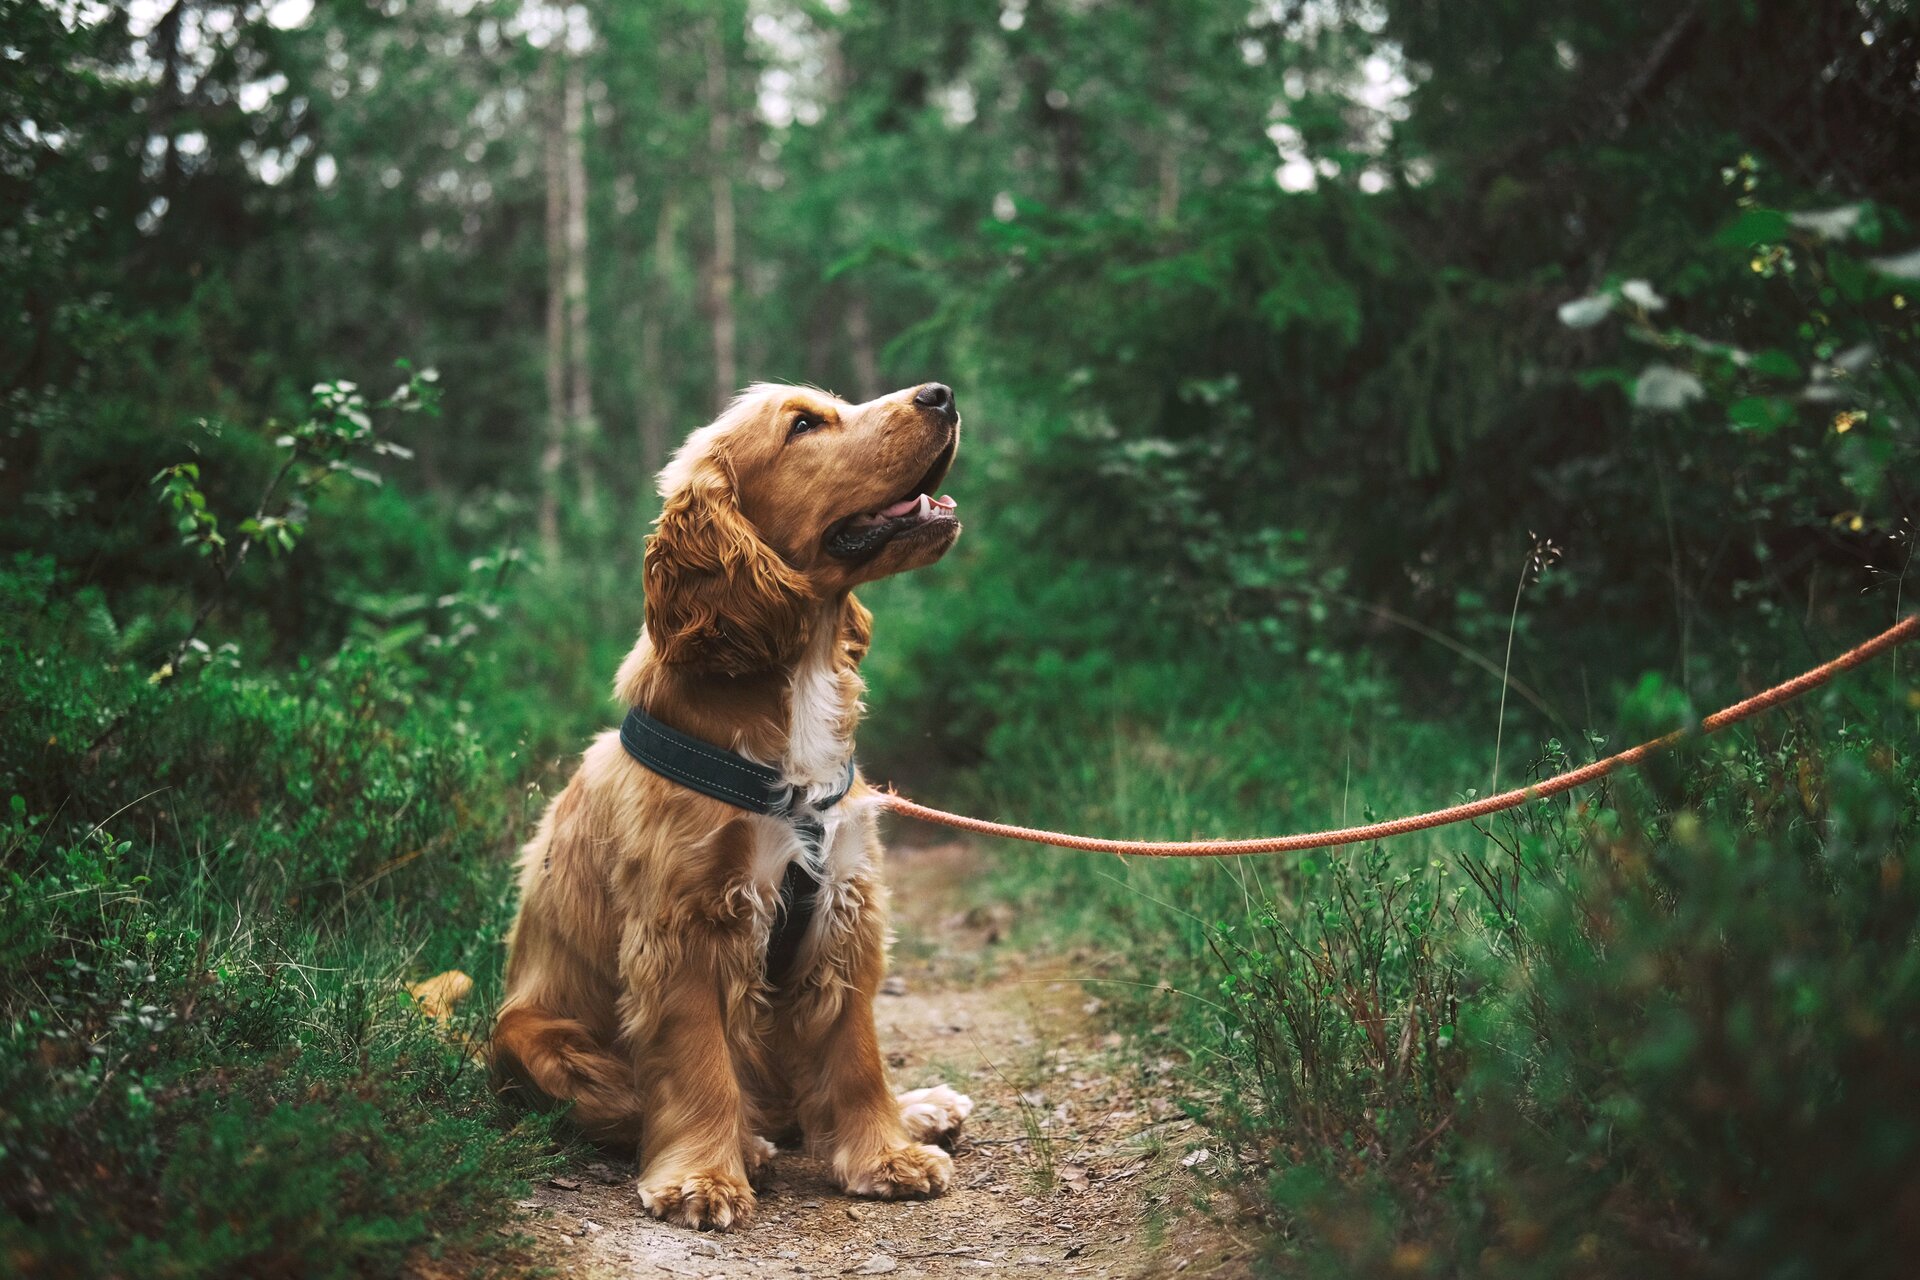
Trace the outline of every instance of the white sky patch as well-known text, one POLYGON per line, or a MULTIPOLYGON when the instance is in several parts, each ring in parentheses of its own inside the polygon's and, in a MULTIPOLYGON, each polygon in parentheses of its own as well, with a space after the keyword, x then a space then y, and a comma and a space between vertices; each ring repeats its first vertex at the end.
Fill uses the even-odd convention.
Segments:
POLYGON ((978 97, 970 82, 963 80, 953 82, 936 91, 936 98, 943 119, 950 127, 961 128, 975 122, 978 112, 978 97))
POLYGON ((313 0, 275 0, 268 7, 266 18, 269 24, 279 30, 293 30, 304 26, 310 18, 314 7, 313 0))
POLYGON ((168 199, 162 195, 153 199, 146 208, 137 215, 135 221, 137 230, 143 234, 153 234, 158 228, 170 206, 168 199))
POLYGON ((1284 162, 1275 171, 1276 182, 1283 190, 1296 193, 1310 191, 1317 187, 1317 179, 1312 162, 1303 158, 1294 158, 1284 162))
POLYGON ((747 27, 748 42, 759 54, 764 67, 756 85, 756 109, 762 120, 775 129, 815 125, 825 116, 831 37, 814 23, 812 16, 801 8, 771 0, 753 0, 747 27))
POLYGON ((295 138, 286 148, 262 147, 250 142, 242 143, 240 149, 241 158, 258 180, 269 186, 275 186, 286 180, 297 168, 300 162, 313 148, 312 138, 303 135, 295 138))
POLYGON ((1407 100, 1414 86, 1407 73, 1407 65, 1403 52, 1396 42, 1383 42, 1375 52, 1362 61, 1360 79, 1351 92, 1355 101, 1393 121, 1404 121, 1410 112, 1407 100))
POLYGON ((62 0, 52 6, 64 26, 71 31, 86 29, 97 25, 115 12, 114 6, 95 0, 62 0))
POLYGON ((1318 182, 1313 163, 1307 152, 1303 137, 1297 128, 1284 120, 1275 120, 1268 125, 1266 132, 1278 152, 1281 162, 1275 171, 1275 180, 1282 190, 1298 193, 1314 190, 1318 182))
POLYGON ((762 119, 774 129, 790 128, 795 118, 793 95, 793 78, 790 71, 778 66, 765 69, 760 76, 756 98, 758 112, 762 119))
MULTIPOLYGON (((1290 121, 1291 104, 1312 95, 1331 95, 1346 100, 1344 137, 1335 144, 1342 150, 1370 158, 1385 157, 1393 147, 1395 127, 1411 115, 1410 98, 1425 69, 1410 63, 1396 41, 1375 39, 1366 55, 1348 70, 1309 65, 1285 68, 1281 81, 1283 95, 1273 106, 1274 118, 1266 130, 1277 152, 1276 182, 1286 191, 1305 191, 1342 173, 1340 164, 1314 153, 1290 121)), ((1385 11, 1373 3, 1345 9, 1337 0, 1260 0, 1249 19, 1250 26, 1281 26, 1289 39, 1313 48, 1328 31, 1342 27, 1376 37, 1386 27, 1385 11)), ((1361 191, 1377 193, 1391 185, 1392 174, 1381 165, 1363 163, 1353 166, 1352 178, 1361 191)), ((1412 175, 1412 161, 1401 165, 1409 181, 1422 181, 1412 175)), ((1431 164, 1427 164, 1424 178, 1431 177, 1431 164)))
POLYGON ((590 14, 584 5, 559 5, 540 0, 527 0, 506 24, 505 29, 509 37, 524 37, 528 45, 537 49, 545 49, 558 44, 570 53, 584 53, 593 46, 593 33, 590 14))
POLYGON ((275 97, 287 89, 289 81, 283 73, 275 73, 267 78, 241 85, 238 91, 238 102, 242 110, 249 113, 256 113, 265 109, 275 97))
POLYGON ((338 164, 330 154, 323 154, 316 158, 314 166, 314 179, 317 186, 323 189, 332 187, 338 176, 338 164))
POLYGON ((149 36, 172 5, 161 0, 130 0, 126 5, 129 32, 137 39, 149 36))

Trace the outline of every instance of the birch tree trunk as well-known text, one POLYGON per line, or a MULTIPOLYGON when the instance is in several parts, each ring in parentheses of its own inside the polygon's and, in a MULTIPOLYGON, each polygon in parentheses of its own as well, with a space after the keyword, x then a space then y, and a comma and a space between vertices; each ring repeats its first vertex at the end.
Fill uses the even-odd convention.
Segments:
POLYGON ((709 304, 714 360, 714 386, 716 407, 724 405, 738 389, 737 330, 734 302, 737 250, 734 201, 729 168, 731 157, 731 120, 727 97, 727 70, 720 26, 717 18, 707 22, 705 96, 709 115, 708 134, 713 243, 708 275, 709 304))
POLYGON ((565 267, 567 205, 565 147, 562 103, 549 100, 543 113, 543 157, 546 188, 545 231, 547 278, 545 390, 547 403, 546 435, 538 469, 541 486, 538 513, 538 531, 545 556, 552 561, 559 549, 559 484, 567 450, 565 267))
POLYGON ((581 57, 569 56, 565 78, 564 111, 566 188, 565 259, 564 283, 567 337, 567 425, 578 477, 581 507, 590 517, 598 509, 598 485, 592 444, 596 430, 592 393, 588 303, 588 209, 585 164, 585 98, 581 57))
POLYGON ((663 196, 656 222, 652 258, 652 288, 640 325, 640 365, 644 382, 638 397, 639 446, 644 474, 649 480, 666 464, 671 397, 665 365, 663 345, 665 312, 670 305, 675 248, 674 225, 677 218, 677 203, 672 194, 663 196))

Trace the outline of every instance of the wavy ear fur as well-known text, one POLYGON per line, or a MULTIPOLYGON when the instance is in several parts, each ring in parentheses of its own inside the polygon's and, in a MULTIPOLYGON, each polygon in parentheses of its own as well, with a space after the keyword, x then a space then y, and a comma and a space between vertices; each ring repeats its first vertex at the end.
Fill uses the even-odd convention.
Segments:
POLYGON ((738 676, 791 664, 805 648, 813 598, 806 582, 765 543, 739 509, 731 477, 717 460, 702 461, 688 481, 668 497, 645 553, 646 625, 658 658, 665 663, 738 676))

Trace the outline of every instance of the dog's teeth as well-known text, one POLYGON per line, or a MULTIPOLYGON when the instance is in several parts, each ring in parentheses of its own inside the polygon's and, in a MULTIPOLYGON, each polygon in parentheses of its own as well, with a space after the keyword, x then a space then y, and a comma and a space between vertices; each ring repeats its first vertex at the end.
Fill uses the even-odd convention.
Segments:
POLYGON ((916 511, 917 516, 921 518, 925 518, 929 515, 930 505, 930 498, 924 493, 919 496, 916 511))

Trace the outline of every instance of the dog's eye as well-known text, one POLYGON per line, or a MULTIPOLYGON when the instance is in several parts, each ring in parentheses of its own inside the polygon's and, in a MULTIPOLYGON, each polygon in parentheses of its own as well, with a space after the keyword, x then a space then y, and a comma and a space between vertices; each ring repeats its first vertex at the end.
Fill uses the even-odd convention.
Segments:
POLYGON ((811 431, 823 425, 821 419, 809 413, 800 413, 795 416, 790 425, 789 438, 794 438, 811 431))

